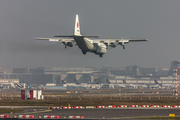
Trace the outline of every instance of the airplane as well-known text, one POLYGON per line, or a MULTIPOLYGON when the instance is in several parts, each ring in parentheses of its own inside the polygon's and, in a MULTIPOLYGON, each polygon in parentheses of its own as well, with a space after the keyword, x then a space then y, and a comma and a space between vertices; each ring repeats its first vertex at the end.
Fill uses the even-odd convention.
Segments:
POLYGON ((108 71, 108 79, 115 79, 116 77, 116 76, 111 74, 109 68, 108 71))
MULTIPOLYGON (((161 88, 175 88, 175 82, 174 85, 172 81, 172 83, 158 83, 158 80, 157 82, 156 80, 157 84, 159 84, 161 88)), ((179 84, 176 85, 179 86, 179 84)))
POLYGON ((76 15, 75 24, 74 35, 67 35, 63 36, 59 35, 60 36, 54 36, 54 38, 34 38, 37 40, 44 40, 56 42, 61 42, 65 45, 65 49, 68 45, 68 47, 73 47, 73 43, 77 43, 76 44, 81 50, 84 55, 86 55, 87 52, 90 52, 100 56, 101 58, 107 52, 108 46, 114 48, 118 45, 124 46, 123 47, 124 50, 125 48, 125 44, 130 43, 128 42, 133 42, 148 41, 148 39, 115 39, 99 39, 99 36, 91 36, 81 35, 80 30, 80 26, 79 19, 78 15, 76 15), (72 39, 68 39, 70 36, 71 38, 72 39), (67 38, 65 37, 69 37, 67 38))
POLYGON ((139 87, 143 88, 147 88, 147 85, 140 84, 134 83, 127 83, 126 80, 123 80, 123 84, 122 85, 126 86, 128 88, 139 88, 139 87))
POLYGON ((130 86, 134 86, 134 84, 137 88, 137 86, 141 87, 154 88, 158 88, 161 84, 156 81, 158 80, 154 80, 154 83, 137 83, 129 84, 125 81, 127 80, 123 80, 123 84, 126 84, 130 86))

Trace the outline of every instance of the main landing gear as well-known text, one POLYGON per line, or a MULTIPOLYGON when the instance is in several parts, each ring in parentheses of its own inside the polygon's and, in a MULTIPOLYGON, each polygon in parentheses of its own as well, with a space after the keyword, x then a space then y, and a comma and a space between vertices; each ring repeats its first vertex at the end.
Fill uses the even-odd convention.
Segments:
POLYGON ((84 55, 86 55, 87 52, 85 50, 81 50, 84 55))
POLYGON ((103 55, 100 55, 100 57, 103 57, 103 55))

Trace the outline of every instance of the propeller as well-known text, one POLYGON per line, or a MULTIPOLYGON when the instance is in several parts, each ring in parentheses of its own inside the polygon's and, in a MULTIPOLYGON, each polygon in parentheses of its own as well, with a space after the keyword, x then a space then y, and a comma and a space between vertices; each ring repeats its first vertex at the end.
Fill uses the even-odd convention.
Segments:
MULTIPOLYGON (((124 50, 125 48, 124 42, 121 42, 121 47, 122 45, 124 50)), ((123 41, 123 36, 122 39, 123 41)))

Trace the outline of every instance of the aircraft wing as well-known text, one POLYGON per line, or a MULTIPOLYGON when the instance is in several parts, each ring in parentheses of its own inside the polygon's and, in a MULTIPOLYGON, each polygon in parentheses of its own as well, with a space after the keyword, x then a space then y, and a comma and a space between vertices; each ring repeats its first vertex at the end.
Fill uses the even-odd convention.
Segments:
POLYGON ((34 38, 37 40, 44 40, 56 42, 75 42, 74 39, 70 38, 72 39, 64 38, 34 38))
POLYGON ((103 43, 107 45, 108 46, 115 48, 117 46, 115 45, 119 45, 123 46, 123 49, 125 49, 125 46, 124 45, 130 42, 137 42, 148 41, 148 39, 125 39, 121 38, 123 39, 104 39, 94 40, 94 43, 103 43))
POLYGON ((123 42, 126 43, 133 42, 137 42, 148 41, 148 39, 101 39, 103 40, 99 40, 96 42, 104 43, 108 42, 113 43, 119 43, 123 42))
POLYGON ((137 42, 148 41, 148 39, 129 39, 129 42, 137 42))

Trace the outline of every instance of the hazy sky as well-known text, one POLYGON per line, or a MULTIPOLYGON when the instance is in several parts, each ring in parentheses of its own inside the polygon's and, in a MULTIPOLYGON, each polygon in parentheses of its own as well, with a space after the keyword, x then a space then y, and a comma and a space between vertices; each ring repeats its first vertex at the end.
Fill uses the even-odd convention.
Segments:
POLYGON ((180 53, 179 55, 180 45, 180 0, 0 0, 0 42, 1 40, 0 49, 0 66, 15 67, 91 67, 115 67, 117 68, 132 65, 137 65, 141 67, 148 67, 169 68, 171 61, 180 59, 180 53), (62 43, 43 41, 38 41, 33 38, 38 37, 52 37, 55 35, 72 35, 74 32, 75 15, 78 14, 80 19, 81 31, 82 35, 98 35, 102 38, 130 38, 149 39, 148 42, 131 43, 127 44, 125 50, 120 46, 109 50, 102 58, 92 53, 87 53, 87 55, 83 55, 77 46, 65 49, 62 43))

